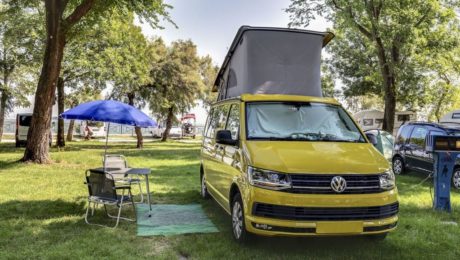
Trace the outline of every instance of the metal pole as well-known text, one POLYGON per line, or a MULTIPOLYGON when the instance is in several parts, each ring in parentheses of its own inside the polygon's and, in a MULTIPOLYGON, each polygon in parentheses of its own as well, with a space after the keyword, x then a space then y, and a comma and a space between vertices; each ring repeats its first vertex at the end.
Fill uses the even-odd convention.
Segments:
POLYGON ((108 139, 110 128, 110 122, 108 122, 108 125, 106 134, 106 138, 105 149, 103 161, 104 161, 104 165, 103 166, 105 172, 106 166, 106 159, 107 149, 108 143, 108 139))

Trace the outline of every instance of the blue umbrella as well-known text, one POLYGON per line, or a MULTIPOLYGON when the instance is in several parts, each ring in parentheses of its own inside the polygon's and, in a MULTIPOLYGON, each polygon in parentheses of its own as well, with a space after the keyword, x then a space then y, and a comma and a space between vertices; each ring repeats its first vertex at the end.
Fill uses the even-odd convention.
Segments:
POLYGON ((141 111, 127 104, 112 100, 98 100, 84 103, 66 111, 60 115, 61 118, 66 119, 86 120, 104 122, 109 122, 106 135, 106 144, 104 158, 106 157, 108 138, 110 127, 110 123, 115 123, 140 127, 153 127, 158 126, 156 122, 141 111))

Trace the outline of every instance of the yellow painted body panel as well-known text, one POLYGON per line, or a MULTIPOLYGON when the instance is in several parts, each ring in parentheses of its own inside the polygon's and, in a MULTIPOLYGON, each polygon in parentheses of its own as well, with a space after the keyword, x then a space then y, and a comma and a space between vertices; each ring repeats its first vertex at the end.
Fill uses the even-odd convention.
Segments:
POLYGON ((246 140, 245 107, 245 102, 262 101, 286 101, 326 103, 341 106, 335 99, 286 95, 253 95, 245 94, 239 98, 218 103, 216 107, 222 104, 240 104, 240 124, 239 143, 238 147, 228 146, 220 150, 215 150, 215 141, 213 137, 203 137, 202 161, 204 173, 206 177, 208 190, 212 196, 226 211, 230 213, 231 188, 236 187, 241 194, 244 206, 246 228, 249 232, 267 236, 284 235, 298 236, 303 235, 347 235, 383 233, 395 230, 394 226, 379 231, 363 232, 363 227, 375 227, 394 224, 399 220, 397 216, 384 219, 343 221, 299 221, 275 219, 252 216, 252 205, 256 202, 277 205, 299 207, 332 207, 336 208, 378 206, 388 205, 398 201, 397 189, 379 193, 365 194, 300 194, 269 190, 253 186, 248 183, 246 171, 248 166, 291 174, 375 174, 384 172, 390 168, 388 161, 369 143, 323 142, 246 140), (316 228, 316 233, 305 233, 297 232, 264 230, 253 227, 253 223, 289 228, 316 228))

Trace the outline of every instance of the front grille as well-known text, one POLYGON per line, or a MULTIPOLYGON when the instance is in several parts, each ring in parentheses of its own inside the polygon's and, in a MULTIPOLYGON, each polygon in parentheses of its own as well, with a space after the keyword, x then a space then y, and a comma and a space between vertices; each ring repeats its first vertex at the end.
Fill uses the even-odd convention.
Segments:
POLYGON ((252 214, 255 216, 278 219, 290 220, 309 221, 347 220, 366 220, 387 218, 396 215, 398 212, 399 205, 397 202, 392 204, 382 206, 364 207, 352 207, 348 208, 344 207, 339 208, 321 207, 296 207, 275 205, 260 203, 253 203, 252 214))
POLYGON ((325 174, 321 175, 315 174, 290 174, 292 182, 292 187, 281 191, 285 192, 307 194, 337 194, 331 187, 331 181, 334 176, 341 176, 346 180, 347 188, 339 194, 361 194, 378 193, 384 191, 380 187, 379 175, 337 175, 325 174))

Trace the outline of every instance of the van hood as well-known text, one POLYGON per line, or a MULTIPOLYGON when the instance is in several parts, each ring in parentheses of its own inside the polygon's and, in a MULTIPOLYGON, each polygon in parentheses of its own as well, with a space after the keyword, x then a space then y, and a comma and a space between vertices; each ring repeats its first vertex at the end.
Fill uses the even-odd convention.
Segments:
POLYGON ((380 173, 390 168, 388 161, 369 143, 320 142, 282 141, 247 141, 243 147, 249 165, 264 169, 288 173, 308 173, 341 174, 355 174, 380 173))

